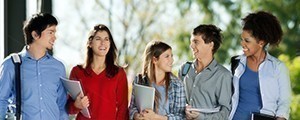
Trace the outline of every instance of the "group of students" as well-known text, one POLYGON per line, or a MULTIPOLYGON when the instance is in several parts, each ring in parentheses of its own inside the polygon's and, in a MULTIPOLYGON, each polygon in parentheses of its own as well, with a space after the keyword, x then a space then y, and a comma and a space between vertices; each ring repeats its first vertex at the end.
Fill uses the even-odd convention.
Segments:
MULTIPOLYGON (((23 28, 26 45, 20 53, 22 63, 21 67, 22 113, 23 120, 68 120, 68 114, 76 114, 76 120, 84 120, 88 119, 97 120, 125 120, 129 119, 142 120, 180 120, 184 119, 211 120, 251 120, 251 113, 257 112, 275 116, 277 120, 289 119, 289 110, 291 99, 291 89, 288 69, 282 62, 268 53, 266 47, 270 45, 278 45, 282 38, 283 33, 279 22, 276 17, 267 12, 259 11, 248 15, 242 19, 243 23, 241 38, 241 44, 244 54, 237 57, 238 61, 236 69, 232 73, 221 65, 213 57, 222 43, 221 29, 211 24, 202 24, 193 29, 190 40, 190 47, 195 60, 183 64, 178 73, 178 77, 172 73, 173 57, 171 46, 161 41, 152 41, 147 44, 143 54, 142 72, 136 76, 133 84, 139 84, 155 87, 154 109, 138 110, 135 100, 135 96, 132 92, 130 104, 128 100, 128 85, 125 70, 117 64, 117 49, 110 30, 103 24, 95 25, 88 36, 86 58, 84 64, 73 67, 69 79, 81 81, 84 92, 79 94, 75 100, 68 96, 59 78, 66 77, 64 65, 46 51, 51 50, 56 39, 56 27, 58 23, 55 17, 49 14, 41 13, 33 15, 23 28), (92 118, 86 118, 79 110, 88 107, 92 118)), ((15 78, 14 64, 9 56, 5 58, 0 67, 0 120, 4 120, 7 109, 8 100, 14 96, 15 92, 14 84, 15 78)))

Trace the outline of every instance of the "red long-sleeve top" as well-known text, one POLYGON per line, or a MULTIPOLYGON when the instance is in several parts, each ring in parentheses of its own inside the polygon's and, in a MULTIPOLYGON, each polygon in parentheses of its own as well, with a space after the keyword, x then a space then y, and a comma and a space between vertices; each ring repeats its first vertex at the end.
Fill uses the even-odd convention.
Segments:
POLYGON ((79 66, 75 66, 72 70, 70 75, 70 79, 75 80, 79 80, 81 83, 83 88, 84 94, 88 96, 90 104, 88 108, 91 114, 91 119, 85 117, 81 114, 80 109, 77 109, 74 105, 74 100, 69 96, 68 102, 69 114, 77 114, 76 120, 128 120, 129 116, 128 109, 128 90, 127 79, 126 74, 124 70, 120 68, 119 72, 112 78, 108 78, 106 75, 106 70, 102 71, 98 76, 91 68, 84 69, 79 66))

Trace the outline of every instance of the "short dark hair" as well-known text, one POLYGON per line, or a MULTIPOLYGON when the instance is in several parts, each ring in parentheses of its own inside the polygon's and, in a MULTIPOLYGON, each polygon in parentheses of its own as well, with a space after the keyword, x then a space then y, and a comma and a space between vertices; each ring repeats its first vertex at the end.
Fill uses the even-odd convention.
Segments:
POLYGON ((25 39, 25 44, 28 45, 32 43, 33 41, 33 36, 30 34, 34 31, 40 36, 42 32, 43 31, 48 27, 53 25, 57 25, 58 23, 57 19, 53 16, 51 14, 45 13, 36 13, 38 14, 33 14, 31 18, 26 22, 23 28, 23 31, 25 39))
POLYGON ((210 24, 206 25, 207 24, 203 24, 201 25, 200 25, 195 28, 194 29, 192 33, 193 35, 198 36, 196 35, 201 35, 202 38, 206 44, 212 42, 214 43, 213 52, 214 54, 217 51, 220 46, 222 42, 222 37, 221 32, 222 30, 214 25, 210 24))
POLYGON ((279 20, 273 15, 270 13, 263 11, 259 11, 255 13, 251 13, 244 18, 242 19, 243 29, 244 30, 250 32, 254 38, 255 37, 259 42, 261 40, 265 42, 266 43, 265 46, 268 42, 271 45, 277 45, 281 42, 283 34, 282 28, 281 28, 279 20))

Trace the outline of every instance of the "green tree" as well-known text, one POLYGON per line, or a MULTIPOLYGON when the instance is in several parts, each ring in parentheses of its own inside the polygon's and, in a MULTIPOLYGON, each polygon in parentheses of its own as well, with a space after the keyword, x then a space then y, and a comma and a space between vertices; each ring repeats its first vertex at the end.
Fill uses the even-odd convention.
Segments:
MULTIPOLYGON (((277 16, 281 23, 284 33, 283 41, 278 48, 271 48, 269 52, 276 57, 281 54, 284 53, 291 57, 291 59, 295 58, 299 53, 299 47, 297 48, 300 44, 299 36, 300 32, 300 26, 299 22, 300 12, 299 13, 300 5, 300 0, 279 0, 275 1, 271 0, 262 0, 260 1, 254 0, 236 1, 234 2, 226 0, 200 0, 190 1, 192 0, 185 1, 179 0, 176 5, 181 12, 180 12, 183 17, 188 17, 190 8, 194 5, 197 5, 199 9, 204 16, 202 20, 198 23, 208 23, 215 24, 218 26, 226 26, 222 27, 223 31, 224 40, 222 45, 220 49, 216 55, 216 58, 219 62, 224 63, 229 60, 231 54, 235 54, 235 50, 239 49, 239 42, 241 30, 241 19, 249 13, 261 10, 268 11, 277 16), (228 18, 229 22, 224 24, 224 12, 230 15, 228 18), (219 9, 225 10, 221 13, 219 9), (229 53, 228 51, 232 51, 234 53, 229 53)), ((187 35, 189 34, 183 33, 178 36, 179 41, 183 36, 181 35, 187 35)))
POLYGON ((300 56, 296 57, 292 59, 286 54, 281 54, 279 57, 279 59, 285 63, 288 68, 290 72, 290 76, 292 89, 293 92, 292 96, 291 111, 290 116, 291 114, 291 120, 299 120, 300 118, 300 112, 299 114, 300 108, 300 80, 299 82, 300 74, 300 56))

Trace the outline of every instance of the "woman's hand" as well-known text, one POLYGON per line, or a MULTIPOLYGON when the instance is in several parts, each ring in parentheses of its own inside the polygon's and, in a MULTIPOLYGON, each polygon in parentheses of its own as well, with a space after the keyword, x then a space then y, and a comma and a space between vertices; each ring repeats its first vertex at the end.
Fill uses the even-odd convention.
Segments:
POLYGON ((152 109, 147 109, 143 110, 141 114, 145 119, 146 120, 167 120, 167 116, 163 116, 155 113, 152 109))
POLYGON ((84 96, 82 92, 76 97, 75 103, 74 101, 74 106, 79 109, 81 109, 85 108, 89 106, 89 100, 87 96, 84 96))
POLYGON ((136 112, 135 114, 134 112, 134 118, 133 116, 134 120, 144 120, 145 119, 140 113, 136 112))
POLYGON ((200 113, 196 111, 189 110, 187 109, 193 108, 189 105, 187 105, 185 109, 186 117, 187 120, 192 120, 198 118, 198 117, 200 114, 200 113))

